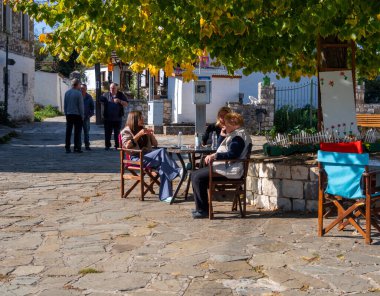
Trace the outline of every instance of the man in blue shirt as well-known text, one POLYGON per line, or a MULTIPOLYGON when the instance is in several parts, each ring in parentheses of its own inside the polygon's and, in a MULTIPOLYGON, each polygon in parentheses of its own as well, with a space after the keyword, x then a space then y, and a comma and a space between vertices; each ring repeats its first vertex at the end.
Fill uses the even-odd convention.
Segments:
POLYGON ((85 84, 81 84, 81 90, 84 102, 84 114, 83 127, 84 137, 85 149, 87 150, 91 150, 90 145, 89 137, 90 125, 90 119, 94 114, 94 103, 93 99, 91 95, 87 93, 87 85, 85 84))
POLYGON ((104 119, 105 141, 105 150, 109 150, 111 146, 111 141, 112 131, 114 134, 115 149, 119 148, 118 138, 121 128, 121 124, 124 113, 124 107, 128 107, 128 102, 126 96, 121 92, 117 90, 117 83, 111 83, 110 87, 110 91, 102 95, 101 101, 104 106, 104 119))
POLYGON ((64 100, 64 111, 66 118, 66 134, 65 145, 66 153, 70 153, 71 151, 70 147, 71 143, 71 137, 73 126, 74 128, 74 153, 82 153, 81 146, 81 133, 84 115, 84 108, 83 99, 82 95, 80 91, 80 83, 78 79, 72 79, 71 84, 72 88, 65 93, 64 100))

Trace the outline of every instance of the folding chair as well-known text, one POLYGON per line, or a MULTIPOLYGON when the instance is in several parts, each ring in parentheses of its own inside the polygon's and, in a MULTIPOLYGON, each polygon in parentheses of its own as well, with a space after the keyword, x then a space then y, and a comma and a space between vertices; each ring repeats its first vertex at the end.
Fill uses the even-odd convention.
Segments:
POLYGON ((252 144, 249 144, 247 152, 245 159, 218 160, 214 160, 209 163, 209 189, 208 193, 209 211, 209 219, 214 219, 213 204, 213 197, 215 193, 228 194, 232 193, 234 196, 231 211, 237 211, 237 205, 239 205, 240 214, 242 218, 245 217, 246 211, 246 182, 251 152, 252 148, 252 144), (213 164, 221 162, 226 163, 243 163, 243 176, 239 179, 230 179, 217 173, 213 171, 213 164))
POLYGON ((364 237, 367 244, 371 244, 371 225, 379 232, 380 228, 377 221, 378 210, 375 206, 375 202, 380 198, 380 188, 376 187, 376 176, 380 171, 368 171, 369 155, 366 153, 361 154, 355 153, 346 153, 336 152, 318 151, 319 182, 318 205, 318 235, 322 236, 327 233, 336 226, 341 230, 345 229, 347 225, 351 225, 364 237), (325 227, 323 223, 327 217, 326 212, 327 207, 331 207, 331 205, 335 206, 337 211, 337 217, 325 227), (365 227, 360 226, 358 222, 358 218, 365 218, 365 227))
MULTIPOLYGON (((121 192, 121 198, 126 198, 132 191, 137 185, 140 185, 140 200, 143 201, 145 196, 148 192, 155 193, 153 188, 154 184, 160 185, 159 178, 159 174, 152 168, 143 166, 143 158, 145 153, 150 151, 146 149, 138 150, 133 149, 119 148, 120 154, 120 170, 121 192), (131 180, 135 181, 125 193, 125 180, 131 180), (139 160, 135 161, 130 158, 131 155, 135 155, 139 157, 139 160), (144 178, 147 176, 149 178, 144 178), (148 180, 146 183, 146 179, 148 180)), ((119 147, 122 147, 121 142, 121 138, 119 134, 119 147)))

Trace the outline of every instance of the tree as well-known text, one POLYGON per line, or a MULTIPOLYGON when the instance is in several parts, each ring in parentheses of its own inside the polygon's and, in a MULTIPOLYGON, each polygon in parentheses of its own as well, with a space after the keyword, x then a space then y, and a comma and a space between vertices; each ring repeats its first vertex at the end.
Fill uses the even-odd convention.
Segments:
POLYGON ((46 42, 46 49, 63 59, 68 59, 74 49, 79 53, 78 61, 90 65, 100 62, 107 62, 113 50, 125 62, 133 61, 132 69, 138 71, 148 66, 153 73, 162 67, 170 74, 174 64, 179 63, 187 70, 183 75, 185 79, 192 79, 193 64, 204 50, 232 71, 243 67, 245 75, 254 71, 275 71, 283 77, 288 76, 293 80, 299 79, 301 75, 316 73, 316 49, 318 36, 325 38, 336 38, 341 41, 355 40, 357 48, 356 53, 357 69, 361 77, 374 77, 379 73, 380 63, 380 1, 356 0, 208 0, 137 0, 133 1, 113 0, 58 0, 53 3, 34 2, 27 0, 9 0, 17 10, 22 10, 32 16, 38 21, 44 20, 50 26, 59 25, 53 34, 40 34, 40 41, 46 42))

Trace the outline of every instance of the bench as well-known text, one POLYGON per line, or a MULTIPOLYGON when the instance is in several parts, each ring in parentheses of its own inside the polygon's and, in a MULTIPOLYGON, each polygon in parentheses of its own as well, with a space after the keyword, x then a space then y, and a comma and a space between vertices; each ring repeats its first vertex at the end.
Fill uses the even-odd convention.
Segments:
POLYGON ((356 114, 357 124, 359 126, 366 128, 380 128, 380 114, 356 114))

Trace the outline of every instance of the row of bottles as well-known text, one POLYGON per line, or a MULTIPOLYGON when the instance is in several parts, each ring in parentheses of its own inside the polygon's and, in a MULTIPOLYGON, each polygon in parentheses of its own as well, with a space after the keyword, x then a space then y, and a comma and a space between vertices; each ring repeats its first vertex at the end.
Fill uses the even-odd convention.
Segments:
MULTIPOLYGON (((218 137, 215 131, 212 134, 212 141, 211 148, 215 150, 217 149, 218 137)), ((197 133, 195 135, 195 148, 198 149, 201 147, 202 137, 202 135, 197 133)), ((178 134, 178 147, 182 147, 182 133, 181 130, 178 134)))

